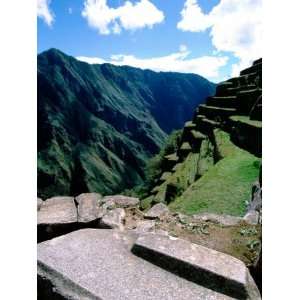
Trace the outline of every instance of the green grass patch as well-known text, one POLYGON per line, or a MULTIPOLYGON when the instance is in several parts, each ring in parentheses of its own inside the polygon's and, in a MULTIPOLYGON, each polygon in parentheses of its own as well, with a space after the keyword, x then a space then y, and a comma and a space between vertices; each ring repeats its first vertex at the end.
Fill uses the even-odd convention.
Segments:
POLYGON ((208 212, 240 216, 244 214, 246 207, 246 201, 250 199, 252 183, 257 179, 259 173, 260 159, 245 151, 239 148, 232 143, 228 134, 220 130, 215 130, 214 132, 217 146, 223 157, 225 157, 213 166, 209 168, 207 172, 187 189, 183 194, 170 204, 170 208, 175 211, 179 211, 188 214, 194 214, 202 212, 208 212))

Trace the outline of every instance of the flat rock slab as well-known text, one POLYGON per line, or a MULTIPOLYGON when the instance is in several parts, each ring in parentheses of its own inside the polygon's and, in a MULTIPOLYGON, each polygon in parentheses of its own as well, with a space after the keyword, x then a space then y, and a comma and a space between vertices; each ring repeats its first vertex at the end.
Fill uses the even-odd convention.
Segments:
POLYGON ((140 201, 138 198, 124 196, 122 195, 115 195, 113 196, 105 196, 102 200, 103 203, 109 205, 107 206, 115 205, 116 207, 125 208, 137 206, 139 205, 140 201))
POLYGON ((153 231, 155 230, 155 224, 156 224, 154 220, 141 220, 137 222, 137 225, 135 229, 134 230, 138 233, 143 233, 153 231))
POLYGON ((102 197, 100 194, 96 193, 83 193, 76 197, 75 200, 78 204, 77 208, 78 212, 78 222, 85 223, 87 223, 98 219, 102 217, 102 216, 100 212, 100 202, 102 197))
POLYGON ((136 234, 120 232, 112 230, 92 229, 82 229, 37 245, 38 266, 38 294, 43 299, 71 299, 132 300, 214 300, 225 300, 234 298, 223 295, 177 276, 133 254, 130 250, 136 238, 136 234))
POLYGON ((139 236, 132 249, 132 252, 141 257, 167 270, 203 286, 237 299, 260 299, 260 294, 247 268, 243 262, 229 255, 180 239, 169 236, 152 233, 147 233, 139 236))
POLYGON ((65 224, 77 222, 77 209, 73 197, 63 197, 57 196, 59 197, 53 197, 46 200, 43 203, 40 207, 37 217, 37 225, 46 225, 65 224))
POLYGON ((233 226, 237 225, 243 221, 243 218, 234 216, 226 215, 221 215, 210 213, 200 213, 202 214, 193 215, 193 217, 195 220, 199 220, 207 222, 208 221, 225 226, 233 226))
POLYGON ((148 219, 152 219, 159 218, 169 213, 169 209, 168 208, 165 204, 161 203, 157 203, 159 204, 156 204, 146 212, 144 216, 148 219))

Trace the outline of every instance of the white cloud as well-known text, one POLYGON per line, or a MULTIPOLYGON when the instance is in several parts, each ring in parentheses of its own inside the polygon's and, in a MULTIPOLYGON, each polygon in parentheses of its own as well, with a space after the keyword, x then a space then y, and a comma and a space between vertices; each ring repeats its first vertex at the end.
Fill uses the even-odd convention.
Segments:
POLYGON ((133 55, 125 55, 121 54, 117 55, 112 55, 110 60, 105 60, 101 58, 75 57, 79 60, 84 61, 91 64, 98 63, 109 63, 120 66, 127 65, 143 69, 150 69, 156 71, 169 71, 187 73, 194 73, 205 77, 211 80, 220 81, 219 75, 220 77, 219 69, 227 64, 228 57, 203 56, 194 58, 188 58, 190 53, 185 45, 180 45, 180 51, 165 56, 149 58, 139 58, 133 55))
POLYGON ((134 4, 128 0, 123 5, 116 8, 109 7, 107 4, 107 0, 85 0, 84 4, 84 8, 82 12, 82 16, 87 19, 89 26, 98 30, 99 34, 103 34, 106 35, 111 33, 118 34, 121 32, 122 28, 126 30, 134 30, 146 27, 152 28, 156 24, 161 23, 164 19, 164 14, 149 0, 141 0, 134 4))
POLYGON ((81 61, 86 62, 90 64, 102 64, 107 62, 103 59, 96 57, 89 57, 83 56, 79 56, 77 57, 76 58, 76 59, 81 61))
POLYGON ((181 44, 179 48, 180 52, 184 52, 188 51, 188 49, 186 45, 182 44, 181 44))
POLYGON ((242 68, 249 66, 253 60, 259 58, 262 54, 261 43, 262 45, 262 0, 221 0, 220 3, 213 8, 209 14, 204 13, 196 0, 186 0, 184 7, 181 13, 182 19, 177 25, 177 28, 183 31, 202 32, 210 28, 210 35, 212 39, 212 43, 217 51, 221 51, 232 52, 235 57, 239 58, 239 63, 233 66, 233 76, 237 75, 242 68))
POLYGON ((183 10, 181 12, 182 20, 177 24, 177 28, 183 30, 181 31, 186 31, 197 32, 206 30, 211 24, 211 21, 209 16, 205 15, 202 11, 201 7, 198 5, 197 0, 186 0, 183 10))
POLYGON ((73 10, 70 6, 68 9, 68 13, 71 14, 73 13, 73 10))
POLYGON ((49 8, 49 6, 51 2, 51 0, 37 0, 37 13, 38 17, 42 18, 47 25, 50 26, 51 26, 54 20, 54 15, 49 8))

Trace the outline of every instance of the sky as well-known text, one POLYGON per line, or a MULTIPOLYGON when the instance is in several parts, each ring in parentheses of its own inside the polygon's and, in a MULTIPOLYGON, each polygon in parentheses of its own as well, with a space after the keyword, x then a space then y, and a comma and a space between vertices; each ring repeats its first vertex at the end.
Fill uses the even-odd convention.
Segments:
POLYGON ((239 71, 247 67, 256 59, 262 56, 262 0, 37 0, 38 30, 38 54, 50 48, 56 48, 83 61, 90 63, 111 63, 117 65, 127 65, 157 71, 169 71, 199 74, 214 82, 219 82, 238 75, 239 71))

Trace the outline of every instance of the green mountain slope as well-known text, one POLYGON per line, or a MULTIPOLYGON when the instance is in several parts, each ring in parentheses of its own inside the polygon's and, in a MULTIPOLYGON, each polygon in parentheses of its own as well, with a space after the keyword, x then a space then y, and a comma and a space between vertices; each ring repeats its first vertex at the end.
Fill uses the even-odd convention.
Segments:
POLYGON ((205 103, 198 106, 191 121, 187 122, 182 130, 178 132, 176 139, 170 137, 168 142, 158 155, 154 157, 148 167, 147 179, 141 189, 142 207, 146 209, 158 202, 165 202, 172 210, 189 214, 195 214, 205 212, 243 216, 247 210, 247 206, 252 193, 251 188, 254 182, 258 179, 261 168, 262 140, 262 88, 261 83, 262 61, 261 59, 254 62, 252 66, 242 71, 238 77, 232 78, 217 85, 215 97, 208 97, 205 103))
POLYGON ((196 106, 215 91, 215 85, 198 75, 188 74, 156 72, 128 67, 119 67, 108 64, 98 65, 92 65, 82 62, 55 49, 51 49, 38 56, 38 196, 45 197, 60 194, 66 194, 71 195, 89 191, 99 192, 105 194, 116 193, 140 183, 144 177, 144 167, 147 160, 159 151, 167 136, 173 129, 181 128, 186 120, 191 117, 196 106))

